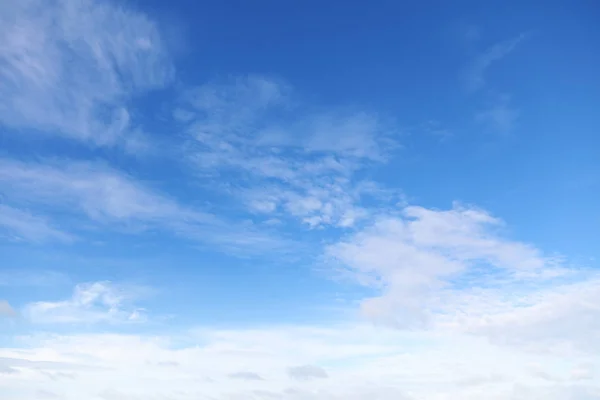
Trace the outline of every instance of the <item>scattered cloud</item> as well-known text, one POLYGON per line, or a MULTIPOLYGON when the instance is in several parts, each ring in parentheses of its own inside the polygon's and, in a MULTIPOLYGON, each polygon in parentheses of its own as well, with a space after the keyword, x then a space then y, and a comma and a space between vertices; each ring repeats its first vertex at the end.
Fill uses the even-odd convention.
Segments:
POLYGON ((317 378, 318 379, 328 378, 327 372, 322 368, 317 366, 309 365, 305 365, 301 366, 297 366, 288 368, 288 373, 291 378, 298 380, 309 380, 317 378))
POLYGON ((588 364, 583 364, 578 366, 577 366, 571 371, 570 376, 571 379, 576 381, 591 380, 594 378, 594 374, 593 367, 588 364))
POLYGON ((131 302, 142 296, 147 289, 136 287, 123 287, 107 282, 96 282, 85 284, 80 284, 75 287, 72 297, 67 300, 53 302, 45 301, 35 302, 27 305, 24 310, 23 315, 34 323, 52 324, 73 323, 93 324, 98 323, 137 323, 145 320, 145 310, 131 306, 131 302))
MULTIPOLYGON (((259 251, 266 249, 281 249, 291 244, 269 234, 267 230, 259 231, 250 224, 240 224, 234 228, 227 222, 210 213, 191 209, 137 181, 133 177, 102 164, 64 161, 42 163, 34 162, 26 163, 12 160, 0 159, 0 189, 6 197, 21 204, 31 204, 38 207, 52 208, 76 217, 83 215, 95 223, 114 230, 138 232, 154 229, 163 229, 189 239, 216 244, 231 251, 245 251, 252 249, 259 251)), ((60 234, 39 224, 39 220, 36 231, 30 226, 13 223, 13 227, 19 227, 31 236, 35 233, 55 236, 60 234)), ((59 237, 69 238, 66 233, 59 237)))
MULTIPOLYGON (((484 271, 501 274, 535 270, 554 266, 554 260, 543 256, 539 250, 526 244, 505 239, 497 233, 503 222, 482 210, 456 205, 451 210, 434 210, 416 206, 408 206, 395 215, 380 216, 372 225, 327 248, 326 255, 341 264, 344 271, 360 283, 377 289, 382 295, 363 301, 362 310, 371 318, 400 326, 424 325, 429 319, 431 304, 440 291, 452 286, 455 281, 466 277, 470 271, 484 271)), ((477 275, 485 280, 487 275, 477 275)), ((479 282, 469 282, 471 286, 479 282)))
POLYGON ((361 203, 363 196, 376 196, 382 193, 373 182, 356 180, 355 173, 368 165, 385 161, 390 151, 397 145, 390 137, 395 128, 374 115, 363 112, 338 111, 334 112, 317 112, 304 109, 291 99, 292 88, 282 82, 258 76, 250 76, 225 84, 209 84, 191 91, 185 97, 175 115, 189 135, 185 151, 197 174, 204 177, 226 177, 228 182, 235 178, 237 192, 250 211, 269 216, 277 215, 295 218, 312 228, 326 226, 350 227, 368 215, 361 203))
POLYGON ((576 353, 587 353, 591 351, 600 351, 600 326, 598 322, 600 318, 600 309, 597 305, 600 300, 600 277, 593 275, 578 279, 574 282, 555 281, 551 284, 541 288, 530 288, 524 293, 518 284, 506 285, 505 290, 509 289, 513 296, 501 295, 498 291, 483 293, 471 299, 474 303, 479 300, 480 306, 470 306, 466 315, 457 304, 460 316, 455 322, 465 331, 485 336, 500 344, 517 346, 527 351, 556 353, 571 357, 576 353))
POLYGON ((596 272, 567 265, 560 257, 544 255, 542 251, 528 244, 508 239, 502 235, 502 221, 482 210, 455 205, 451 210, 433 210, 409 205, 396 215, 382 216, 371 225, 326 248, 326 255, 339 263, 342 275, 369 288, 374 295, 363 300, 361 305, 362 313, 375 322, 400 328, 435 330, 481 336, 501 346, 510 346, 526 352, 555 354, 571 358, 576 354, 588 354, 598 350, 600 326, 595 322, 600 320, 600 278, 596 272))
POLYGON ((343 110, 322 112, 306 109, 292 98, 293 90, 287 82, 257 75, 244 76, 222 83, 209 83, 187 92, 183 97, 179 107, 173 112, 176 119, 188 125, 188 132, 197 142, 197 150, 208 149, 214 155, 205 162, 205 166, 217 166, 231 162, 226 156, 244 150, 246 158, 253 155, 262 156, 270 150, 295 150, 304 153, 329 153, 344 157, 380 160, 394 143, 391 136, 395 128, 373 114, 343 110))
POLYGON ((113 3, 92 0, 78 1, 67 0, 59 1, 26 0, 3 2, 0 8, 0 107, 0 119, 4 125, 17 129, 14 134, 35 130, 83 141, 97 146, 127 145, 129 139, 138 140, 128 103, 132 96, 167 84, 173 78, 173 68, 156 24, 141 13, 113 3))
POLYGON ((140 184, 131 177, 104 165, 84 162, 26 163, 9 160, 0 160, 0 184, 6 195, 16 200, 54 205, 79 210, 92 219, 100 222, 137 221, 148 223, 163 223, 167 221, 198 220, 211 220, 211 216, 187 210, 181 207, 173 200, 156 193, 140 184))

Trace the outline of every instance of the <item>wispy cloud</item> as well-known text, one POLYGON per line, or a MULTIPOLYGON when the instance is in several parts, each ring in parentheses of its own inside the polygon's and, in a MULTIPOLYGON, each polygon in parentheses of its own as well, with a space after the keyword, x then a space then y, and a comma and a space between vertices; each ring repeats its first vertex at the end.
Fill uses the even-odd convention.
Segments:
POLYGON ((18 135, 31 129, 84 141, 91 144, 104 146, 119 143, 126 145, 130 139, 126 134, 136 130, 127 104, 134 94, 165 85, 173 77, 173 69, 156 25, 143 14, 110 2, 63 0, 59 1, 25 0, 3 2, 0 8, 0 120, 6 126, 25 129, 14 132, 18 135))
POLYGON ((80 284, 76 286, 71 299, 54 302, 45 301, 28 304, 23 311, 24 316, 34 323, 54 324, 59 323, 81 323, 85 324, 106 323, 132 323, 144 321, 145 317, 144 310, 131 305, 132 302, 148 292, 145 288, 131 286, 127 287, 113 284, 109 282, 93 282, 95 283, 80 284))
POLYGON ((254 212, 280 217, 293 217, 312 227, 333 225, 347 227, 368 214, 360 204, 362 195, 376 196, 383 193, 373 182, 359 182, 354 177, 354 173, 373 163, 382 162, 397 145, 390 137, 394 130, 393 125, 384 122, 375 115, 364 112, 337 111, 319 112, 308 110, 292 98, 292 88, 284 83, 257 76, 249 76, 223 85, 209 84, 189 92, 175 115, 184 126, 191 138, 184 150, 199 175, 226 177, 230 182, 235 176, 238 191, 242 187, 242 201, 254 212))
MULTIPOLYGON (((260 250, 281 248, 286 246, 283 239, 271 236, 266 230, 260 231, 249 224, 241 223, 236 227, 210 213, 189 208, 170 197, 162 194, 137 181, 133 177, 102 164, 66 161, 41 163, 34 162, 25 163, 12 160, 0 159, 0 189, 13 201, 40 207, 44 206, 72 214, 76 217, 83 215, 95 223, 111 229, 118 229, 139 232, 151 229, 163 229, 189 239, 213 243, 226 247, 231 250, 248 249, 260 250)), ((45 231, 47 235, 54 231, 45 231)))
POLYGON ((600 321, 600 278, 596 272, 568 265, 561 257, 546 255, 534 246, 507 238, 501 234, 503 222, 481 209, 456 206, 449 210, 436 210, 410 206, 395 214, 379 217, 373 224, 328 247, 325 254, 340 263, 342 273, 353 281, 370 288, 375 295, 362 301, 361 307, 364 314, 375 322, 403 329, 408 328, 463 333, 485 337, 497 344, 518 347, 520 351, 573 357, 595 351, 600 339, 600 328, 595 321, 600 321))
POLYGON ((482 89, 486 83, 486 72, 493 64, 501 60, 511 53, 526 37, 525 33, 514 38, 501 42, 497 43, 490 47, 478 56, 475 59, 467 69, 465 73, 465 76, 467 87, 470 91, 476 91, 482 89))
POLYGON ((210 220, 212 216, 186 210, 178 205, 174 200, 156 193, 140 184, 131 177, 105 165, 84 162, 26 163, 9 160, 0 160, 0 184, 5 190, 6 195, 26 202, 51 204, 78 210, 96 221, 138 221, 159 223, 168 221, 197 220, 210 220))
POLYGON ((15 240, 21 240, 37 242, 50 241, 70 242, 74 240, 74 236, 63 232, 51 226, 45 218, 36 216, 26 211, 17 209, 0 203, 0 233, 4 231, 6 236, 10 239, 15 240))
POLYGON ((273 398, 297 400, 356 399, 437 399, 442 392, 447 398, 475 400, 483 397, 500 400, 518 398, 519 391, 527 390, 532 398, 549 398, 542 396, 557 389, 569 398, 586 393, 586 382, 572 376, 573 366, 580 366, 585 358, 571 358, 572 363, 559 356, 516 352, 510 348, 500 347, 483 340, 463 336, 404 332, 357 325, 336 326, 274 327, 259 329, 204 330, 202 335, 179 332, 178 337, 114 334, 64 335, 46 335, 22 337, 20 349, 0 348, 0 364, 23 371, 19 379, 5 378, 17 397, 24 398, 28 388, 34 383, 44 382, 44 389, 61 392, 72 398, 84 398, 109 391, 124 398, 170 398, 178 400, 193 398, 236 399, 248 398, 255 399, 273 398), (49 379, 44 374, 58 370, 78 372, 66 385, 49 379), (259 380, 238 379, 232 386, 231 375, 238 373, 240 368, 252 367, 252 373, 265 379, 259 380), (531 365, 539 365, 538 373, 561 378, 561 384, 541 379, 531 374, 531 365), (177 368, 163 368, 159 364, 166 361, 177 363, 177 368), (294 365, 299 374, 289 375, 289 365, 294 365), (180 339, 185 339, 186 346, 181 345, 180 339), (323 365, 326 373, 315 365, 323 365))

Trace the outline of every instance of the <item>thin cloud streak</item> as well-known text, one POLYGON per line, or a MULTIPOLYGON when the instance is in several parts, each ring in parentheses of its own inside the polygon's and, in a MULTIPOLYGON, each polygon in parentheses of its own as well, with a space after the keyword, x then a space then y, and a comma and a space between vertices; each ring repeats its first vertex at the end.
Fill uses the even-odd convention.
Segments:
POLYGON ((85 217, 96 224, 113 230, 141 232, 154 228, 162 229, 188 239, 217 245, 224 249, 237 253, 258 252, 270 250, 282 250, 289 246, 293 246, 293 242, 272 235, 266 230, 259 230, 250 224, 239 224, 235 226, 211 213, 195 210, 182 205, 177 201, 154 190, 137 181, 132 177, 102 164, 66 161, 42 163, 33 162, 27 163, 12 160, 0 159, 0 189, 13 201, 40 207, 52 207, 63 212, 67 212, 75 218, 85 217))
POLYGON ((128 107, 128 101, 133 95, 164 86, 172 80, 174 70, 155 23, 142 14, 112 3, 92 0, 77 1, 71 0, 50 1, 38 0, 4 1, 0 7, 0 105, 0 124, 16 129, 15 134, 24 134, 35 131, 77 140, 96 146, 113 146, 117 144, 134 148, 140 137, 128 107))
POLYGON ((237 189, 242 188, 240 199, 251 212, 270 218, 296 219, 311 228, 330 227, 349 228, 370 215, 362 203, 364 196, 378 197, 384 193, 374 182, 355 180, 355 173, 370 165, 384 162, 398 144, 390 138, 395 129, 393 125, 385 123, 375 115, 364 112, 314 112, 305 110, 293 100, 291 87, 283 82, 258 76, 240 77, 226 84, 209 84, 188 92, 174 115, 189 136, 184 152, 198 178, 230 181, 235 178, 237 189))
POLYGON ((8 236, 8 240, 23 241, 29 241, 38 243, 50 241, 71 243, 76 238, 72 235, 61 231, 51 226, 45 218, 34 215, 26 211, 14 208, 0 203, 0 236, 8 236), (1 234, 4 230, 4 235, 1 234))
POLYGON ((483 88, 486 84, 486 72, 492 65, 506 57, 517 48, 517 46, 528 36, 525 34, 520 34, 519 36, 502 42, 497 43, 490 47, 478 56, 472 63, 466 72, 466 82, 468 90, 474 92, 483 88))

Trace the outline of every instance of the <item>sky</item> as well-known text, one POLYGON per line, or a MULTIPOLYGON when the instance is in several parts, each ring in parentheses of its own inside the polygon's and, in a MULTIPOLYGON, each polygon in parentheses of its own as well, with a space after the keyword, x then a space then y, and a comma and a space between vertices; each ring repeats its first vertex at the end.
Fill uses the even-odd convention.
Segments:
POLYGON ((594 1, 375 1, 0 0, 0 398, 10 400, 537 400, 600 400, 600 78, 600 8, 594 1))

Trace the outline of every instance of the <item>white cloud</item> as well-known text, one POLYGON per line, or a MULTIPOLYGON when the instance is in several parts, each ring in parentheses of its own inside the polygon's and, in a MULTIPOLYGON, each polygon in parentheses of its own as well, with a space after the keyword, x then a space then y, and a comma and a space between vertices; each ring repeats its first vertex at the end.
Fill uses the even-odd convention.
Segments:
POLYGON ((104 323, 133 323, 145 320, 144 310, 132 306, 131 302, 137 299, 148 290, 137 287, 123 287, 106 282, 95 282, 86 284, 80 284, 76 286, 71 299, 53 302, 44 301, 28 304, 23 311, 24 316, 34 323, 54 324, 59 323, 81 323, 85 324, 104 323))
POLYGON ((128 140, 125 134, 134 130, 127 102, 137 93, 163 86, 172 78, 173 70, 156 25, 143 14, 113 3, 90 0, 10 0, 1 3, 0 12, 0 123, 15 128, 30 128, 84 141, 96 145, 113 145, 119 142, 127 146, 128 140))
POLYGON ((45 218, 35 216, 26 211, 17 209, 0 203, 0 232, 5 231, 9 239, 18 240, 23 240, 36 242, 51 241, 57 241, 68 242, 72 241, 74 237, 55 228, 50 225, 45 218))
POLYGON ((0 365, 18 371, 4 376, 0 396, 8 389, 15 400, 28 399, 35 390, 42 389, 61 394, 68 399, 102 397, 132 399, 245 399, 364 399, 473 400, 487 398, 501 400, 513 400, 527 392, 535 399, 554 390, 563 394, 556 399, 569 399, 568 395, 594 393, 600 383, 596 380, 581 381, 571 377, 570 365, 576 361, 557 356, 524 353, 514 349, 498 347, 480 339, 435 333, 419 334, 363 326, 347 325, 334 327, 280 327, 228 330, 203 329, 195 333, 180 332, 175 336, 98 334, 37 336, 21 337, 19 349, 0 348, 0 365), (299 379, 288 375, 290 365, 321 365, 327 369, 328 379, 299 379), (527 366, 537 364, 541 372, 562 379, 560 384, 532 376, 527 366), (238 379, 232 385, 231 376, 251 369, 260 379, 238 379), (67 378, 47 376, 58 372, 72 374, 67 378), (166 368, 161 365, 168 362, 172 367, 166 368))
MULTIPOLYGON (((514 284, 505 286, 504 291, 513 294, 500 297, 500 293, 487 297, 491 302, 481 304, 479 309, 470 306, 469 314, 462 313, 460 320, 455 322, 465 331, 489 337, 497 343, 515 345, 532 352, 548 352, 570 357, 574 354, 588 354, 600 351, 600 277, 592 275, 569 282, 558 281, 538 288, 529 289, 524 293, 514 284)), ((476 296, 472 301, 478 301, 476 296)))
MULTIPOLYGON (((371 317, 401 326, 420 325, 428 322, 432 302, 440 291, 452 284, 452 280, 464 277, 469 271, 508 272, 531 271, 554 266, 554 260, 542 256, 540 251, 529 245, 504 239, 496 232, 502 222, 482 210, 457 206, 450 210, 441 211, 409 206, 396 215, 380 216, 371 226, 328 248, 326 252, 328 256, 338 261, 353 278, 380 291, 381 295, 363 302, 363 310, 371 317)), ((484 273, 480 278, 487 279, 484 273)), ((469 282, 475 285, 482 282, 469 282)))
POLYGON ((164 223, 171 220, 179 221, 190 220, 210 220, 212 216, 194 212, 181 207, 173 200, 158 194, 138 183, 131 177, 104 165, 82 162, 66 162, 45 164, 35 163, 25 163, 0 159, 0 183, 7 196, 30 202, 53 204, 78 209, 94 220, 103 221, 141 221, 149 223, 164 223))
POLYGON ((253 249, 259 251, 266 249, 281 249, 291 244, 283 239, 271 236, 268 231, 259 231, 250 225, 239 224, 235 229, 232 225, 210 213, 191 209, 135 180, 130 176, 104 165, 84 162, 24 163, 0 158, 0 190, 13 201, 40 206, 50 206, 67 213, 82 214, 96 223, 106 227, 137 232, 152 229, 164 229, 186 238, 217 244, 233 251, 253 249))

